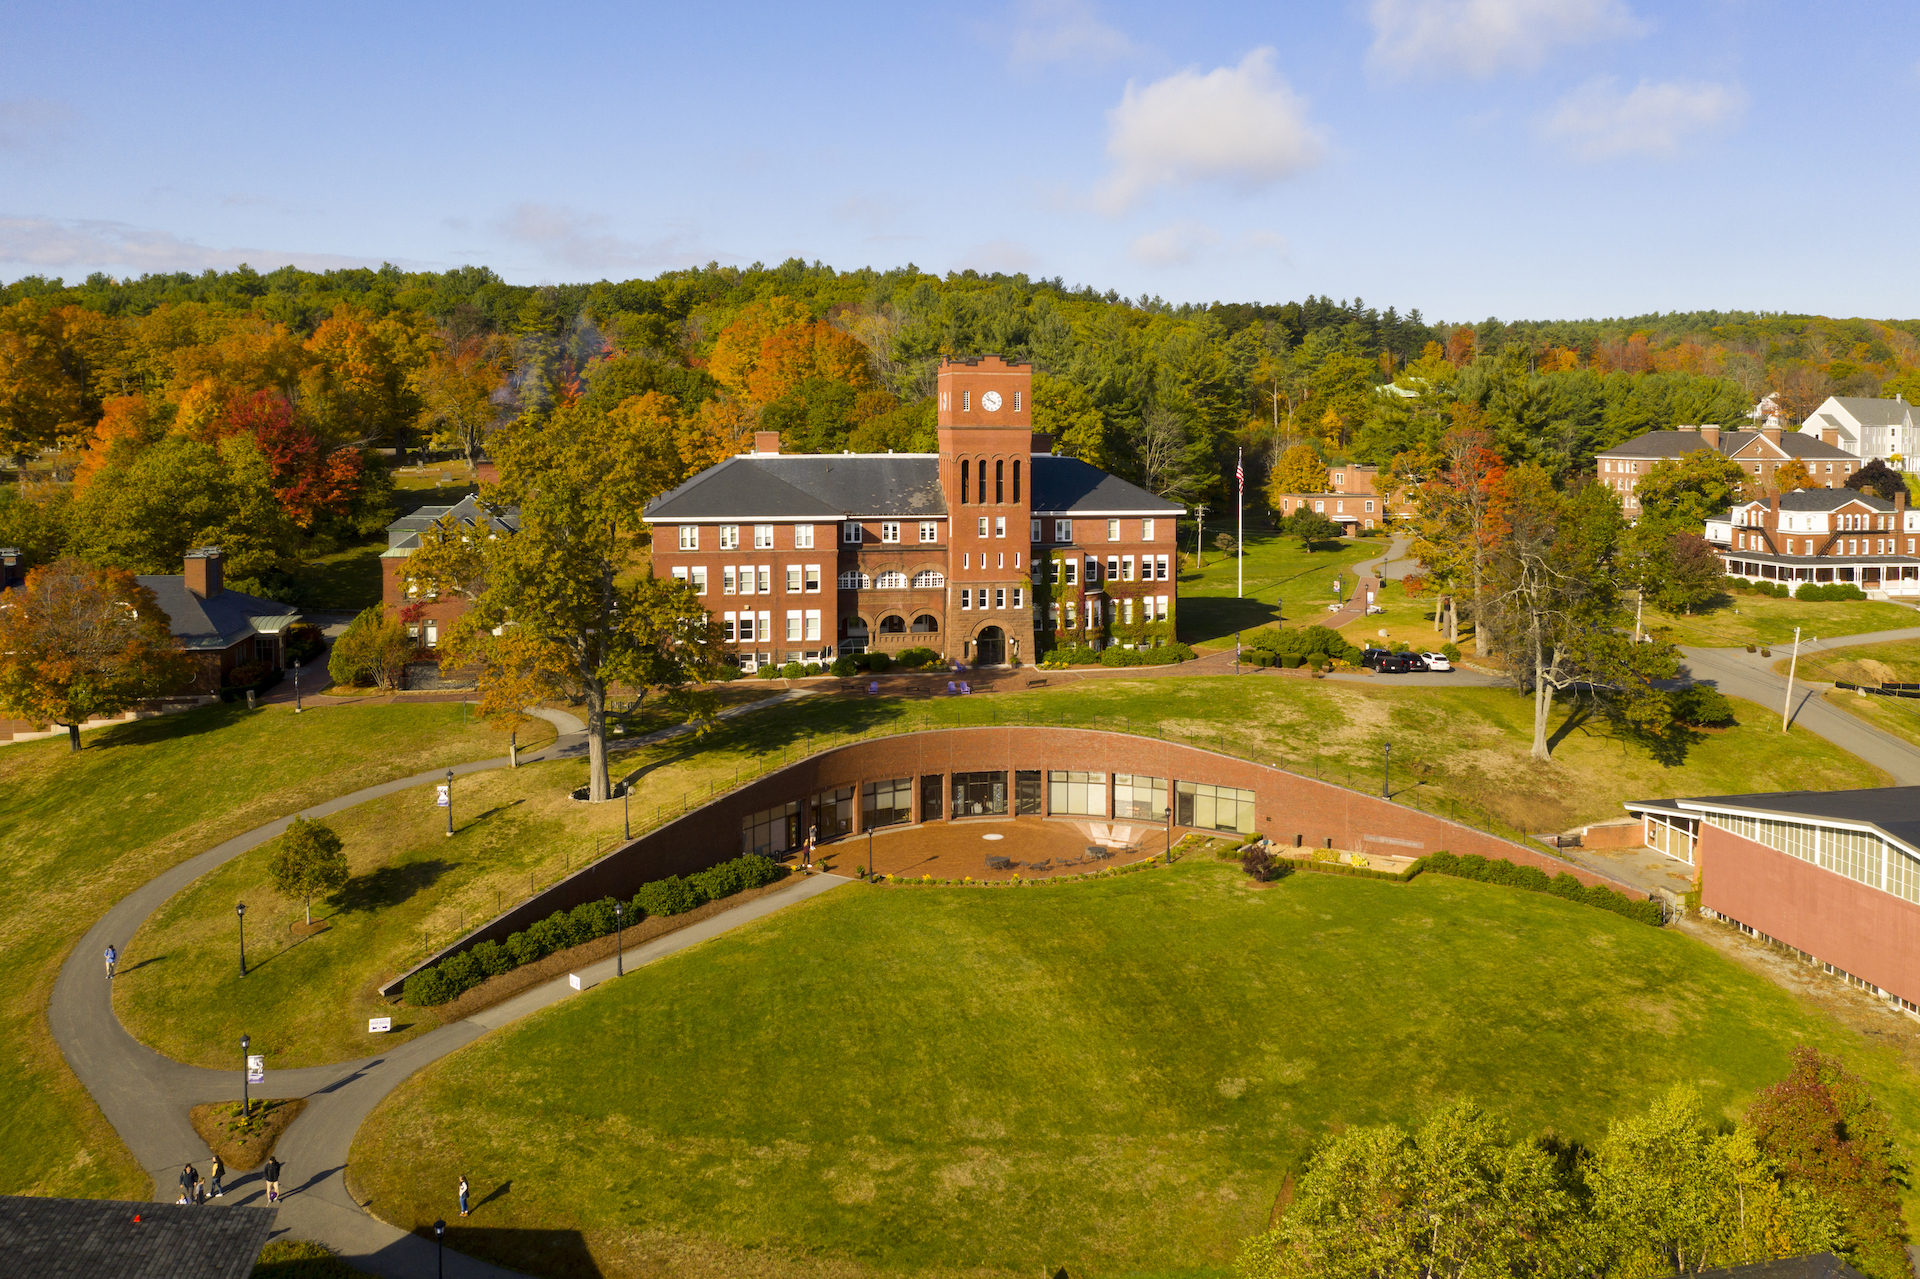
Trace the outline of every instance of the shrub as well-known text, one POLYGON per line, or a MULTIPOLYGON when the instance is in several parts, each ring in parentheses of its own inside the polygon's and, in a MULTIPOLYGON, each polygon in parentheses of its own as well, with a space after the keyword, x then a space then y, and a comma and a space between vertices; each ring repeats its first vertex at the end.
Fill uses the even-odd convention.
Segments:
POLYGON ((867 669, 874 673, 885 673, 892 666, 892 660, 886 652, 875 651, 865 655, 867 659, 867 669))
POLYGON ((453 997, 437 966, 416 973, 408 978, 404 987, 404 998, 408 1004, 420 1007, 431 1007, 445 1002, 453 997))
POLYGON ((835 660, 830 668, 832 675, 842 678, 852 676, 858 668, 854 658, 849 655, 844 655, 835 660))
POLYGON ((925 647, 915 647, 903 650, 895 658, 896 664, 902 667, 917 669, 940 663, 940 656, 935 650, 925 647))
POLYGON ((1456 644, 1449 642, 1442 645, 1439 651, 1450 663, 1457 663, 1461 660, 1462 652, 1456 644))
POLYGON ((612 898, 603 898, 576 906, 570 914, 571 931, 575 938, 575 944, 611 934, 615 928, 612 898))
POLYGON ((504 946, 516 966, 532 963, 543 956, 537 941, 526 931, 511 934, 504 946))
POLYGON ((1258 845, 1253 845, 1246 848, 1240 859, 1242 868, 1249 876, 1260 882, 1266 881, 1273 866, 1274 858, 1267 849, 1258 845))
POLYGON ((755 677, 765 680, 769 680, 780 676, 780 668, 771 664, 758 666, 755 677))
POLYGON ((251 1273, 253 1279, 350 1279, 361 1272, 352 1269, 325 1245, 309 1240, 276 1239, 266 1243, 259 1255, 251 1273))
POLYGON ((689 911, 702 904, 707 898, 698 894, 691 884, 676 875, 643 886, 634 898, 635 905, 649 915, 671 916, 689 911))
POLYGON ((566 946, 565 914, 557 911, 544 919, 537 921, 526 930, 537 950, 537 955, 544 956, 566 946))
POLYGON ((1673 720, 1677 723, 1695 727, 1733 723, 1735 716, 1731 702, 1716 689, 1709 685, 1695 683, 1668 693, 1673 720))
POLYGON ((484 975, 488 977, 501 975, 517 965, 510 949, 498 942, 489 940, 478 944, 470 952, 484 975))
POLYGON ((721 663, 716 678, 720 682, 730 682, 741 678, 743 673, 738 666, 730 663, 721 663))
POLYGON ((807 662, 804 667, 804 673, 808 676, 815 676, 821 674, 824 668, 821 663, 815 662, 807 662))
POLYGON ((1859 586, 1849 583, 1836 583, 1828 584, 1802 583, 1795 594, 1798 599, 1809 601, 1831 601, 1862 600, 1866 598, 1865 592, 1859 586))
POLYGON ((1600 886, 1582 886, 1576 877, 1564 872, 1551 879, 1540 869, 1475 854, 1460 856, 1442 850, 1421 859, 1414 865, 1417 871, 1498 884, 1530 891, 1547 893, 1618 914, 1626 918, 1658 927, 1664 923, 1664 914, 1658 901, 1631 899, 1616 891, 1600 886))
POLYGON ((808 672, 805 665, 798 661, 790 661, 780 668, 780 673, 784 678, 791 679, 803 678, 808 672))

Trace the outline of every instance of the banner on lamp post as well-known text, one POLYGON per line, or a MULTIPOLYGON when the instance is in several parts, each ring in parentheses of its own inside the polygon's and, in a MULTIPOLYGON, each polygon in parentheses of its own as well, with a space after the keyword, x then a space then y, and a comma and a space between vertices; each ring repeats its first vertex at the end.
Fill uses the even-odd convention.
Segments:
POLYGON ((247 1083, 260 1083, 264 1081, 264 1055, 249 1055, 246 1060, 247 1064, 247 1083))
POLYGON ((436 803, 438 807, 446 808, 450 806, 450 801, 449 786, 445 784, 441 784, 437 786, 437 799, 436 803))

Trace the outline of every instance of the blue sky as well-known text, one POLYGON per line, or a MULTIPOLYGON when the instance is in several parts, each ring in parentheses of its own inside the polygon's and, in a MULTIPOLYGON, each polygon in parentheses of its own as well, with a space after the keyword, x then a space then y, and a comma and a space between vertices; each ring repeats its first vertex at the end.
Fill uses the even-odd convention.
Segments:
POLYGON ((1737 307, 1900 318, 1920 314, 1920 185, 1910 140, 1920 109, 1920 5, 1869 1, 1823 6, 1750 0, 1360 0, 1290 4, 1137 4, 1026 0, 1007 5, 138 5, 97 0, 85 6, 12 6, 0 90, 0 278, 230 267, 487 264, 518 283, 630 277, 697 263, 818 259, 834 265, 1020 271, 1180 301, 1285 300, 1319 292, 1454 320, 1572 317, 1737 307))

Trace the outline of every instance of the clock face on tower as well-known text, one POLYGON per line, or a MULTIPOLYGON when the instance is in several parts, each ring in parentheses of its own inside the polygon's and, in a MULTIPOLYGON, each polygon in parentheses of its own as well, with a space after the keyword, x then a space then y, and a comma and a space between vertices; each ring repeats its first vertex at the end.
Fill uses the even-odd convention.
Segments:
POLYGON ((982 394, 981 401, 982 407, 985 411, 994 412, 999 410, 1002 402, 1000 394, 996 391, 990 390, 982 394))

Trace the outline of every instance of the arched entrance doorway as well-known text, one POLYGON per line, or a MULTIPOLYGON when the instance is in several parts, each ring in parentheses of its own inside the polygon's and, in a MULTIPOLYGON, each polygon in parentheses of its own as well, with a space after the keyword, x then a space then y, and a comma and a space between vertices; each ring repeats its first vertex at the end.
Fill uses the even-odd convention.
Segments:
POLYGON ((995 666, 1004 664, 1006 643, 1004 632, 997 626, 988 626, 979 633, 975 641, 975 664, 983 666, 995 666))

